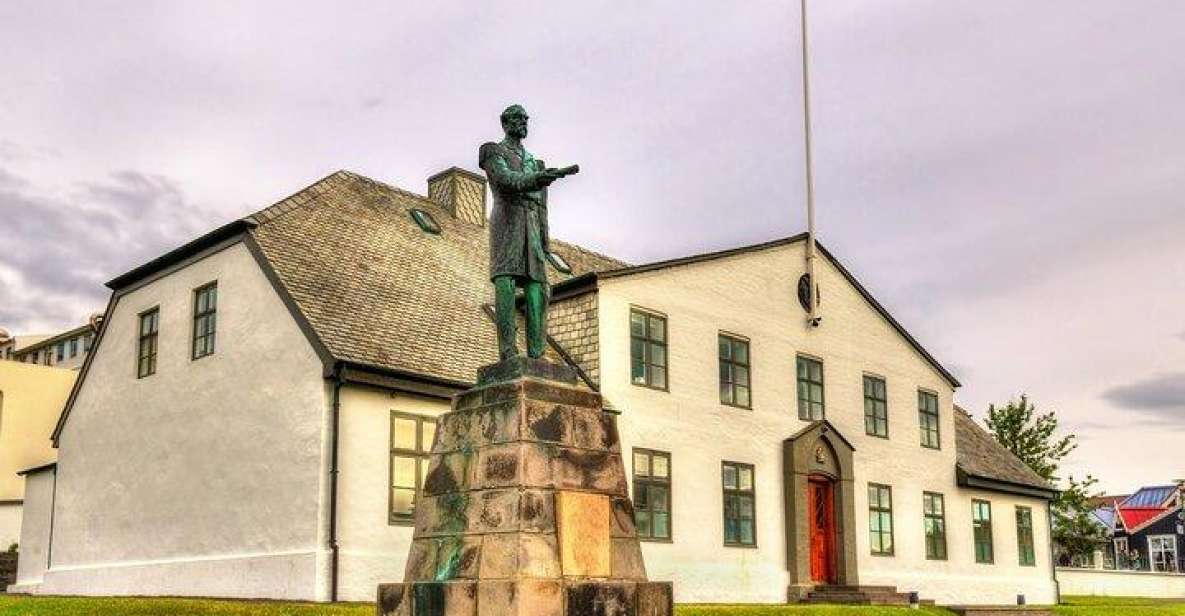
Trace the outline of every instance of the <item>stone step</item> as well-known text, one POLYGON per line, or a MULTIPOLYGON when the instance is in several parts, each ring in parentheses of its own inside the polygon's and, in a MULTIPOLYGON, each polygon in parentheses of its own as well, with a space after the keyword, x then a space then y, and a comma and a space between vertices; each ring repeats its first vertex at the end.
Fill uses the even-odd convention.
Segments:
POLYGON ((1025 606, 1011 605, 1009 606, 951 606, 947 608, 960 616, 1052 616, 1051 608, 1039 606, 1025 606))
POLYGON ((826 591, 833 590, 863 592, 881 592, 898 593, 898 589, 896 586, 860 585, 819 585, 812 590, 817 591, 826 591))

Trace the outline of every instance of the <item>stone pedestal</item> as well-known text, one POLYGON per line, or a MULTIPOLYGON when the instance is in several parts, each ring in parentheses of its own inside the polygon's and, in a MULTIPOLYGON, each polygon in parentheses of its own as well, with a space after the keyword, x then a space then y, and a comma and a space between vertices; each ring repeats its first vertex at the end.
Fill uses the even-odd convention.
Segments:
POLYGON ((638 542, 614 416, 603 412, 600 394, 579 388, 571 368, 542 360, 517 358, 482 368, 477 387, 454 398, 452 410, 441 417, 422 494, 417 502, 414 538, 403 583, 378 586, 378 616, 672 616, 672 584, 648 582, 638 542))

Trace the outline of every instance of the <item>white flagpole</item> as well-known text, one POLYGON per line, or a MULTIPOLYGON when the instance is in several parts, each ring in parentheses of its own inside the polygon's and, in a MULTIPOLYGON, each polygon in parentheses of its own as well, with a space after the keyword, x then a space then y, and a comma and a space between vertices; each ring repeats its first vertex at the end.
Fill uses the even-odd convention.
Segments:
POLYGON ((818 314, 816 293, 818 284, 815 274, 816 247, 812 147, 812 138, 810 108, 808 38, 807 15, 806 8, 807 0, 800 0, 801 14, 802 70, 802 82, 804 121, 805 173, 808 235, 806 250, 806 270, 809 282, 808 300, 809 310, 809 323, 814 326, 818 326, 820 318, 818 314))

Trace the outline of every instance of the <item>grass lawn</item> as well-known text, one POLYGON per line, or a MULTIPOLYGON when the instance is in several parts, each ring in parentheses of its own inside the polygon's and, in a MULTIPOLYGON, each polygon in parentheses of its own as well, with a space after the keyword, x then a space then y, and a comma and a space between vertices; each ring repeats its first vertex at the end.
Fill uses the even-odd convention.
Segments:
POLYGON ((1063 604, 1055 607, 1055 613, 1061 616, 1166 616, 1185 616, 1185 600, 1166 600, 1139 598, 1067 596, 1063 598, 1063 604))
MULTIPOLYGON (((327 616, 373 616, 374 604, 341 604, 333 605, 280 602, 184 599, 130 598, 73 598, 8 596, 0 594, 0 616, 327 616)), ((951 612, 938 608, 925 608, 915 611, 904 608, 885 607, 811 606, 757 606, 681 605, 675 608, 678 616, 950 616, 951 612)), ((1152 599, 1120 598, 1066 597, 1064 604, 1054 609, 1061 616, 1185 616, 1185 601, 1173 602, 1152 599)))

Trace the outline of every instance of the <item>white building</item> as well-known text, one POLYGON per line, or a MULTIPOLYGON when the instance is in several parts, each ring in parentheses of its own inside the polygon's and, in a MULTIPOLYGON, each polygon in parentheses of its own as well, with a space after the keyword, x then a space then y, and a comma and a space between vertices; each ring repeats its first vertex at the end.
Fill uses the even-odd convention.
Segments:
POLYGON ((95 332, 99 325, 98 316, 92 318, 90 323, 56 334, 24 335, 8 338, 0 329, 0 359, 76 370, 80 369, 91 349, 95 332))
MULTIPOLYGON (((28 478, 25 543, 15 591, 52 594, 130 594, 370 600, 378 582, 401 580, 411 532, 410 515, 437 417, 496 355, 495 332, 485 307, 490 301, 484 179, 455 167, 429 179, 428 198, 341 171, 252 216, 231 223, 108 283, 113 292, 101 333, 55 431, 59 465, 28 478)), ((636 267, 558 241, 552 246, 576 274, 555 282, 551 327, 554 354, 578 366, 587 386, 600 389, 620 418, 651 578, 674 580, 677 602, 784 602, 820 583, 895 586, 946 603, 1054 602, 1056 594, 1048 542, 1047 486, 953 406, 954 380, 826 250, 817 275, 825 321, 811 329, 796 297, 804 244, 799 236, 756 246, 636 267)))

